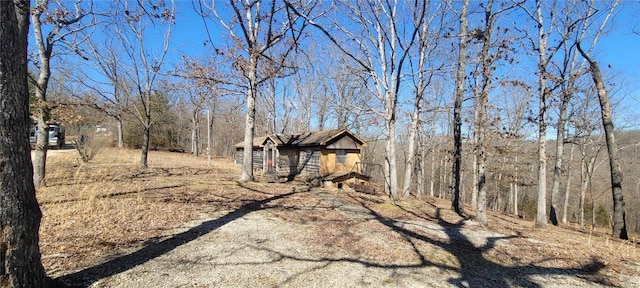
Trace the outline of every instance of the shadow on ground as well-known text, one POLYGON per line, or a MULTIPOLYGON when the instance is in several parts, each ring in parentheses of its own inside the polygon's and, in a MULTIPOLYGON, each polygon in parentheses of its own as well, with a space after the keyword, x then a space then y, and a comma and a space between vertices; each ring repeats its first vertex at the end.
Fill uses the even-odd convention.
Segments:
MULTIPOLYGON (((448 279, 449 284, 456 287, 490 287, 499 288, 516 286, 521 287, 541 287, 545 284, 536 283, 535 276, 571 276, 606 285, 613 285, 597 273, 604 268, 604 263, 594 258, 590 263, 576 268, 558 268, 539 266, 534 264, 509 266, 494 262, 486 257, 485 253, 495 248, 497 243, 502 240, 506 241, 517 236, 489 237, 484 245, 478 247, 463 233, 464 225, 463 220, 451 223, 441 218, 441 211, 438 207, 435 217, 424 215, 421 219, 439 225, 447 236, 444 240, 405 228, 402 222, 385 217, 363 205, 358 205, 336 198, 331 201, 335 209, 355 213, 349 206, 358 206, 357 212, 361 221, 377 221, 399 235, 409 244, 420 259, 419 263, 401 264, 388 264, 355 257, 307 257, 289 254, 260 247, 253 247, 278 255, 274 259, 264 262, 243 264, 268 264, 288 260, 317 263, 315 267, 292 275, 279 285, 290 283, 295 279, 338 262, 359 264, 368 267, 388 269, 435 267, 444 271, 453 272, 454 276, 448 279), (459 266, 454 266, 436 263, 425 258, 418 249, 419 245, 425 243, 438 246, 457 259, 459 266), (361 217, 364 212, 368 217, 361 217)), ((217 219, 208 221, 165 240, 150 244, 135 252, 121 256, 101 264, 55 279, 61 287, 86 287, 100 280, 131 269, 152 260, 246 215, 254 211, 277 208, 270 203, 297 193, 295 188, 290 192, 246 203, 237 209, 217 219)), ((271 194, 251 188, 244 187, 267 195, 271 194)))
MULTIPOLYGON (((265 209, 265 205, 271 202, 288 197, 294 194, 298 193, 294 188, 291 192, 274 196, 261 200, 251 201, 217 219, 206 221, 197 226, 159 242, 152 243, 132 253, 120 256, 116 258, 95 266, 55 279, 51 286, 64 287, 87 287, 100 280, 134 268, 165 254, 177 248, 221 227, 254 211, 265 209)), ((245 188, 261 193, 272 195, 265 192, 242 186, 245 188)))

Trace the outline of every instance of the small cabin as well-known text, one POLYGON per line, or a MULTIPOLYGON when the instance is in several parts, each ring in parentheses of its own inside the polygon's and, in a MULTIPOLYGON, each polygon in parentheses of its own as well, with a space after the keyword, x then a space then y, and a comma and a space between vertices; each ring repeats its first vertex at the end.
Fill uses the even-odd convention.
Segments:
MULTIPOLYGON (((253 145, 253 169, 261 170, 266 175, 271 175, 289 180, 296 178, 303 179, 317 179, 328 180, 337 179, 341 182, 348 178, 355 178, 368 181, 368 177, 360 173, 361 150, 366 144, 361 138, 346 129, 328 130, 291 135, 275 134, 254 138, 253 145)), ((235 145, 235 163, 241 165, 243 160, 244 143, 240 142, 235 145)), ((341 183, 336 185, 341 187, 341 183)))

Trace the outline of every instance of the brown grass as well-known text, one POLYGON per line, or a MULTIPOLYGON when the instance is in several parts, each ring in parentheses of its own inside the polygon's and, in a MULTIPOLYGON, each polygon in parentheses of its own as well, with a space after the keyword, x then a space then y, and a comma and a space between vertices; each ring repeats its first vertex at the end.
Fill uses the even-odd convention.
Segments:
POLYGON ((229 200, 226 194, 239 189, 233 180, 238 172, 231 162, 218 160, 209 168, 204 160, 190 155, 164 152, 152 152, 150 156, 149 169, 142 171, 138 169, 139 151, 113 149, 106 150, 89 163, 79 164, 73 153, 60 154, 48 159, 47 187, 38 190, 37 195, 43 214, 41 229, 41 248, 44 264, 51 277, 60 272, 87 267, 114 254, 122 253, 122 249, 132 249, 169 234, 171 230, 187 222, 201 217, 201 213, 213 209, 231 209, 237 199, 229 200))
POLYGON ((330 191, 342 201, 366 208, 379 221, 367 221, 347 218, 331 205, 308 193, 309 187, 296 183, 285 184, 256 182, 242 185, 236 182, 240 169, 229 159, 216 159, 209 168, 206 159, 184 154, 154 151, 149 154, 149 169, 138 170, 139 151, 116 149, 106 149, 90 162, 81 164, 73 153, 61 154, 48 158, 47 187, 38 190, 37 194, 43 213, 40 242, 44 265, 49 275, 55 277, 93 266, 106 260, 168 237, 191 222, 219 216, 234 210, 249 202, 294 191, 300 192, 268 203, 268 211, 278 217, 308 227, 308 252, 318 257, 349 257, 386 265, 427 263, 456 270, 460 268, 462 261, 475 261, 465 256, 484 258, 501 267, 546 267, 562 269, 577 269, 588 265, 596 259, 606 265, 599 275, 612 272, 635 276, 640 262, 640 250, 636 241, 613 240, 606 234, 559 227, 535 228, 532 222, 501 214, 489 213, 490 231, 508 237, 511 245, 499 246, 480 253, 468 253, 482 248, 464 241, 429 234, 412 226, 393 226, 397 223, 419 222, 436 224, 442 227, 466 227, 470 230, 487 230, 480 227, 468 227, 459 216, 450 211, 450 201, 428 197, 424 199, 404 198, 397 207, 383 195, 367 195, 349 191, 330 191))

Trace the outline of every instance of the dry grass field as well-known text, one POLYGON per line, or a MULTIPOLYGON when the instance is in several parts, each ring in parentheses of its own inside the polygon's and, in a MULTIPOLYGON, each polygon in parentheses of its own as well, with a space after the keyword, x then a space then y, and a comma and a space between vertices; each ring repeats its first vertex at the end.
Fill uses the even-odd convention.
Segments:
POLYGON ((347 190, 330 190, 309 187, 303 183, 237 183, 239 169, 228 159, 215 159, 209 167, 205 159, 186 154, 151 151, 148 170, 137 169, 139 151, 104 149, 91 163, 80 164, 74 151, 56 153, 48 158, 46 187, 38 190, 37 194, 43 213, 40 242, 43 262, 49 276, 61 286, 92 287, 350 287, 370 286, 409 287, 564 287, 589 286, 638 287, 640 283, 640 247, 636 241, 617 241, 601 232, 580 231, 571 227, 535 228, 532 222, 500 214, 489 214, 490 228, 480 227, 473 221, 462 219, 452 212, 448 201, 439 199, 404 199, 396 206, 383 195, 366 195, 347 190))

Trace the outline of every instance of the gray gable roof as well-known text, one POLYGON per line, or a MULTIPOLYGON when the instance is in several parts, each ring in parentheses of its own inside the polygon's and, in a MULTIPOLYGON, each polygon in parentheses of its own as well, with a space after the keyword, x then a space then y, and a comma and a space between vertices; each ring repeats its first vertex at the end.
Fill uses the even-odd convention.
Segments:
MULTIPOLYGON (((337 129, 333 130, 327 130, 311 132, 308 132, 300 134, 287 135, 281 134, 275 134, 259 137, 254 137, 253 147, 263 147, 269 138, 276 146, 297 146, 301 147, 308 146, 325 146, 340 138, 345 136, 350 137, 356 141, 359 145, 367 145, 364 141, 347 129, 337 129)), ((233 146, 237 148, 243 148, 244 142, 240 142, 233 146)))

